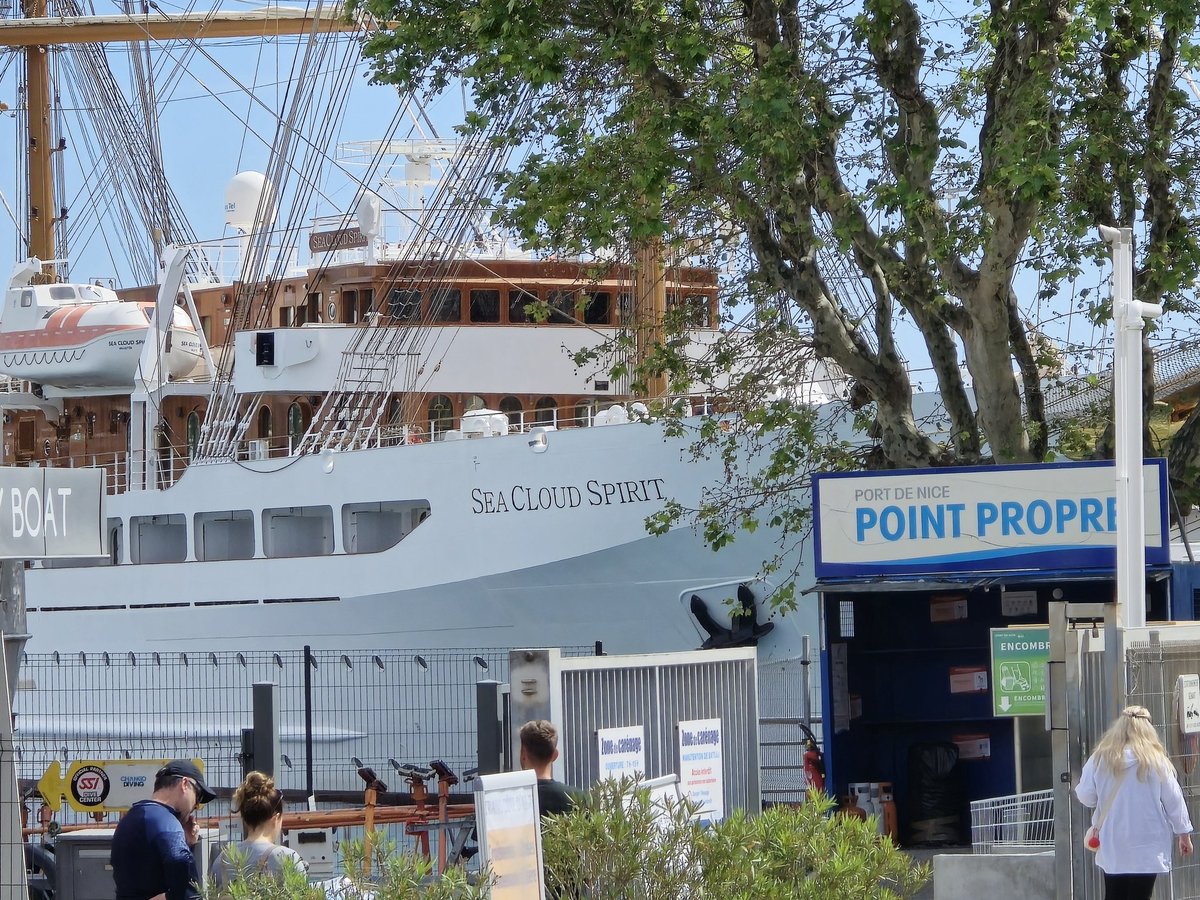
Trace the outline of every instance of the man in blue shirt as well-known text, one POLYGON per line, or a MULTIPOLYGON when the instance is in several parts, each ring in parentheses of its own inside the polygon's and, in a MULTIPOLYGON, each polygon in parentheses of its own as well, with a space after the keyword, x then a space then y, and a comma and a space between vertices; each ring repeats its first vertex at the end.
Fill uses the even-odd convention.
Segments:
POLYGON ((117 900, 147 900, 163 893, 167 900, 199 900, 198 886, 200 877, 192 850, 200 835, 194 814, 197 807, 215 798, 198 767, 190 760, 174 760, 163 766, 157 773, 152 798, 134 804, 120 820, 113 836, 111 858, 117 900))

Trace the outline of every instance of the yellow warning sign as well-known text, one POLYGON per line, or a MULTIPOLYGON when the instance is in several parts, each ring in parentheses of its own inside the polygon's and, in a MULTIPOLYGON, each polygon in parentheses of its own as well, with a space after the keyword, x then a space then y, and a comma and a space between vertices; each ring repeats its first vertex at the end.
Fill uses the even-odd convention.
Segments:
MULTIPOLYGON (((48 807, 56 811, 60 809, 64 800, 73 809, 80 812, 120 812, 128 809, 137 802, 151 797, 157 771, 170 760, 164 759, 151 760, 81 760, 73 762, 64 775, 59 761, 52 762, 36 785, 48 807)), ((194 759, 202 773, 205 765, 200 759, 194 759)))

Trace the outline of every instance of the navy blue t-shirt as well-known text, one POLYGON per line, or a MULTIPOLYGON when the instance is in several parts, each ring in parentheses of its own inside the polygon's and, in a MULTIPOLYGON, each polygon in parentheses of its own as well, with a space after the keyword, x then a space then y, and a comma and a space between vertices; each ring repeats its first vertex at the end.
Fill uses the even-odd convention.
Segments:
POLYGON ((171 807, 154 800, 144 800, 134 804, 118 823, 112 842, 111 859, 117 900, 145 900, 165 892, 168 900, 198 900, 200 895, 196 887, 199 877, 191 848, 187 845, 182 824, 171 807))

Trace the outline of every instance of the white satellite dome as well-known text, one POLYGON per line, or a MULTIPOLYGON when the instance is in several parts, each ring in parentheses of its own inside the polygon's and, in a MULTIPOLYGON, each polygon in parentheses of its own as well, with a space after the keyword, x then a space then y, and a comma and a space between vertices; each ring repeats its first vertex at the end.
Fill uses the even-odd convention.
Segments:
POLYGON ((379 197, 372 193, 366 193, 359 200, 356 209, 356 215, 361 232, 369 239, 378 236, 381 213, 381 203, 379 197))
POLYGON ((246 233, 251 231, 256 222, 269 225, 275 223, 275 188, 262 173, 251 171, 237 173, 229 182, 225 189, 225 223, 246 233), (259 212, 260 201, 263 205, 264 212, 260 219, 259 212))

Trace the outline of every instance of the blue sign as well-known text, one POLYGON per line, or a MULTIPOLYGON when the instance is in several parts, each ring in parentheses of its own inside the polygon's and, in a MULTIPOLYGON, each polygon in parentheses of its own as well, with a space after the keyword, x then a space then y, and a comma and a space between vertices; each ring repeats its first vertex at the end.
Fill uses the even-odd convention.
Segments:
MULTIPOLYGON (((1044 571, 1115 568, 1116 510, 1114 464, 1091 462, 826 474, 814 476, 816 576, 826 578, 976 572, 1044 571)), ((1146 564, 1169 563, 1166 460, 1147 460, 1144 467, 1146 564)))

